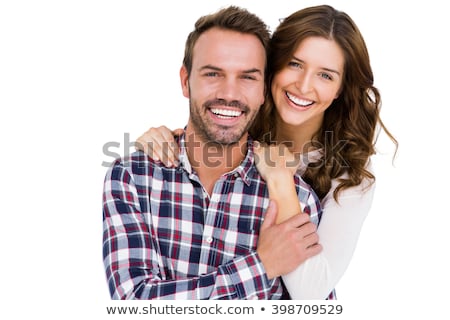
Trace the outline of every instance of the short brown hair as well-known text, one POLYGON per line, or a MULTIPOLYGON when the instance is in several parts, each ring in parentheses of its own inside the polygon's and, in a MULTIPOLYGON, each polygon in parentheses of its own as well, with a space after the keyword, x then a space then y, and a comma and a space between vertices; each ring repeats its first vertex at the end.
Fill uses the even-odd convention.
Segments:
MULTIPOLYGON (((220 10, 215 13, 200 17, 195 24, 195 29, 188 35, 185 46, 185 53, 183 63, 186 68, 189 76, 191 72, 193 56, 193 49, 198 39, 203 33, 212 28, 215 27, 225 30, 229 30, 239 32, 245 34, 250 34, 255 36, 259 39, 266 50, 267 51, 270 35, 269 29, 265 23, 258 17, 245 9, 234 6, 230 6, 220 10)), ((266 70, 267 68, 267 61, 266 63, 266 70)))

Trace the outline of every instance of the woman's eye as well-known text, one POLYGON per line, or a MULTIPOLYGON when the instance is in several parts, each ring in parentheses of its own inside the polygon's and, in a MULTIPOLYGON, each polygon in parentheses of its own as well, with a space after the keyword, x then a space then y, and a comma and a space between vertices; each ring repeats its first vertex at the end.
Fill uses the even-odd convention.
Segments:
POLYGON ((320 73, 320 76, 325 79, 328 80, 333 80, 333 78, 327 73, 320 73))

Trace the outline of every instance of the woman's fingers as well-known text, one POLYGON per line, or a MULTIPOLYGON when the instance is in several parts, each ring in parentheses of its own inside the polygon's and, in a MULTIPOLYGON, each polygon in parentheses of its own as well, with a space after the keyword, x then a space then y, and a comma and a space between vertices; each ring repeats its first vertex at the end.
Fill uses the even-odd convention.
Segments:
POLYGON ((164 165, 170 167, 177 164, 178 160, 178 146, 174 138, 172 131, 165 126, 161 126, 156 128, 152 127, 146 132, 137 139, 136 144, 136 149, 143 151, 153 159, 157 161, 161 161, 164 165))

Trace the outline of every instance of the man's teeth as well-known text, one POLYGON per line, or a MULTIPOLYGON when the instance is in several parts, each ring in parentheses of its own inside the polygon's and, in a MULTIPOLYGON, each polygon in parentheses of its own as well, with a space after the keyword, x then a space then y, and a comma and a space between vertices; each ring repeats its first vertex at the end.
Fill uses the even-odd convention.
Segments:
POLYGON ((315 101, 301 99, 297 97, 290 94, 291 93, 286 92, 288 98, 294 103, 300 106, 305 107, 310 105, 315 101))
POLYGON ((222 118, 223 117, 229 118, 230 117, 237 117, 241 115, 242 113, 242 111, 231 110, 225 109, 219 109, 213 108, 215 109, 211 109, 211 112, 218 116, 222 118))

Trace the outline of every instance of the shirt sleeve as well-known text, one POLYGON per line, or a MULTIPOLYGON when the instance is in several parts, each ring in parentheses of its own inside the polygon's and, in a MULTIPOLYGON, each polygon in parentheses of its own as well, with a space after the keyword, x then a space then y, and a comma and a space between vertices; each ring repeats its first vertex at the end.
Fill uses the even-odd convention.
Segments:
POLYGON ((323 201, 323 214, 317 232, 323 249, 321 253, 307 260, 293 271, 282 277, 292 299, 326 299, 332 291, 346 270, 354 253, 362 226, 371 206, 375 189, 375 183, 364 182, 360 185, 341 191, 337 203, 332 194, 338 182, 333 180, 333 187, 323 201))
POLYGON ((129 171, 121 163, 117 163, 108 170, 104 183, 103 202, 103 253, 104 265, 110 293, 113 299, 257 299, 270 299, 273 286, 273 280, 268 280, 261 262, 256 252, 251 252, 247 255, 236 258, 219 267, 213 272, 190 278, 180 279, 169 279, 165 276, 163 258, 159 252, 154 230, 144 217, 139 200, 137 188, 129 171))

